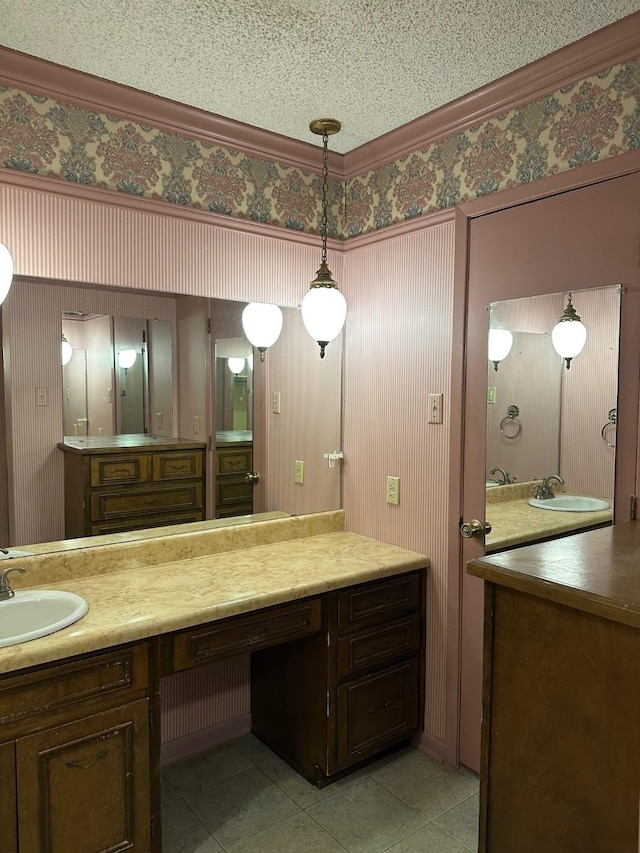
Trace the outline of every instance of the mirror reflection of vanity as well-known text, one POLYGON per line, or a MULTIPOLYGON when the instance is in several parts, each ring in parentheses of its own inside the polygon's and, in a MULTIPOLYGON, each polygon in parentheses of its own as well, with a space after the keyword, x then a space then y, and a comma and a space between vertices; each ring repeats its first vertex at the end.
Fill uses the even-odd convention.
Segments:
POLYGON ((553 347, 550 333, 566 306, 567 294, 563 293, 498 302, 490 305, 491 329, 508 329, 514 337, 510 352, 496 365, 488 363, 487 386, 486 519, 493 527, 486 539, 487 553, 610 523, 613 509, 615 449, 615 411, 617 407, 620 292, 616 285, 573 292, 573 302, 587 329, 587 341, 582 352, 571 361, 569 370, 553 347), (564 481, 551 480, 551 494, 565 498, 565 509, 558 509, 553 500, 535 500, 546 478, 555 476, 564 481), (568 495, 592 500, 568 502, 568 495))
MULTIPOLYGON (((64 488, 63 454, 56 448, 65 433, 75 439, 83 438, 81 428, 65 428, 63 368, 61 361, 61 320, 63 312, 115 318, 143 319, 149 327, 167 329, 166 342, 160 349, 164 362, 156 357, 148 357, 148 391, 147 438, 177 438, 205 445, 206 467, 205 499, 206 517, 215 525, 215 457, 216 439, 215 358, 216 320, 226 304, 239 318, 244 302, 75 285, 18 278, 3 309, 3 335, 12 358, 6 360, 4 405, 8 429, 7 453, 11 458, 10 469, 20 472, 8 484, 11 531, 2 544, 19 546, 51 542, 53 549, 74 546, 60 543, 64 536, 63 492, 64 488), (46 405, 38 405, 34 389, 46 389, 46 405)), ((329 469, 324 454, 340 449, 341 340, 333 341, 323 362, 318 358, 317 345, 304 330, 298 310, 286 309, 282 337, 267 353, 265 363, 255 365, 252 393, 247 383, 245 403, 256 402, 257 416, 247 404, 243 433, 251 432, 254 468, 260 472, 260 482, 253 492, 262 492, 253 512, 300 514, 340 508, 340 465, 329 469), (281 392, 282 412, 274 416, 267 408, 269 388, 281 392), (295 459, 305 460, 305 485, 294 483, 295 459)), ((115 364, 113 386, 115 390, 119 365, 115 364)))

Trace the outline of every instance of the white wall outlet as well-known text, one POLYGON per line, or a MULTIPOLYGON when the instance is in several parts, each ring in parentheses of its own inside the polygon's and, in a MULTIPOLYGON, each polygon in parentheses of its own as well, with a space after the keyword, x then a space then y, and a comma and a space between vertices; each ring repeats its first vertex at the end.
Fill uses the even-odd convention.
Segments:
POLYGON ((439 424, 443 423, 443 393, 431 393, 429 396, 429 411, 428 422, 431 424, 439 424))
POLYGON ((199 435, 200 431, 200 417, 198 416, 194 416, 193 419, 193 434, 195 435, 199 435))
POLYGON ((295 466, 294 481, 299 484, 303 484, 304 480, 304 462, 300 460, 295 460, 295 466))
POLYGON ((49 405, 48 398, 48 387, 35 387, 36 402, 36 406, 45 407, 49 405))
POLYGON ((386 502, 395 505, 399 505, 399 477, 387 476, 386 483, 386 502))
POLYGON ((271 397, 271 410, 273 414, 281 414, 281 392, 277 391, 278 392, 272 392, 271 397))

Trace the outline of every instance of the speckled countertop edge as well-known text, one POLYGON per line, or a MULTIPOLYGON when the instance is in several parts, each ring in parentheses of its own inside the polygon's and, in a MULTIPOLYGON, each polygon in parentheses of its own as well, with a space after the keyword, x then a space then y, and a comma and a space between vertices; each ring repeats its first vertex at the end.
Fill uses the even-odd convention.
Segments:
POLYGON ((76 578, 37 587, 62 589, 82 595, 89 605, 89 613, 74 625, 43 638, 0 649, 0 673, 6 673, 182 629, 239 614, 427 566, 429 562, 426 556, 354 534, 341 531, 201 556, 128 570, 76 578))

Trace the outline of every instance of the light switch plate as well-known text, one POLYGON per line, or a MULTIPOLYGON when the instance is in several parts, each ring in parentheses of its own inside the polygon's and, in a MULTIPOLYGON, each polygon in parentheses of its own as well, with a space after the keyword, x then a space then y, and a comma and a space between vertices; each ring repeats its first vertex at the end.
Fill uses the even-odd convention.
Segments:
POLYGON ((387 476, 386 483, 386 502, 395 505, 399 505, 399 477, 387 476))
POLYGON ((431 393, 429 396, 429 409, 428 422, 431 424, 443 424, 443 393, 431 393))
POLYGON ((299 484, 303 484, 304 480, 304 462, 300 460, 295 460, 295 466, 294 481, 299 484))

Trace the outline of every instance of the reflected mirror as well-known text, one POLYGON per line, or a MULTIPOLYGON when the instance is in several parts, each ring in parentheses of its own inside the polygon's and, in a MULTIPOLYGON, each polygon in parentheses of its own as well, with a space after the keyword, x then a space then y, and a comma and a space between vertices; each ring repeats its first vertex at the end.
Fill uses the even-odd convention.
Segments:
POLYGON ((584 349, 571 360, 569 368, 553 346, 551 333, 566 307, 569 294, 563 293, 497 302, 490 305, 490 328, 512 333, 511 347, 504 346, 498 357, 489 350, 487 381, 486 491, 486 518, 493 527, 485 542, 488 552, 612 522, 615 456, 615 414, 617 406, 620 311, 621 289, 615 285, 572 292, 573 304, 588 332, 584 349))

